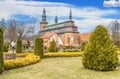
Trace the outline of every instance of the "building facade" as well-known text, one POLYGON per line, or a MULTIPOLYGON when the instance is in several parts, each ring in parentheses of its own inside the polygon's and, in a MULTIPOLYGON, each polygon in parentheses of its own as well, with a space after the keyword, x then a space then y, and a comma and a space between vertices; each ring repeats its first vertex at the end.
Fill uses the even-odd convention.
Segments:
MULTIPOLYGON (((61 39, 62 43, 60 44, 57 42, 56 41, 57 46, 62 46, 60 45, 65 46, 79 46, 80 44, 80 35, 78 31, 78 27, 75 25, 73 20, 72 19, 72 13, 70 9, 69 20, 68 21, 60 22, 58 22, 58 19, 56 15, 55 18, 55 23, 50 25, 49 26, 46 18, 46 11, 47 10, 43 9, 42 20, 42 22, 40 22, 40 27, 39 36, 43 38, 44 42, 44 46, 48 47, 50 42, 50 38, 52 41, 51 37, 54 37, 52 35, 57 34, 56 36, 60 38, 60 40, 58 39, 59 42, 61 39), (45 37, 47 37, 47 41, 46 38, 45 37), (51 35, 47 35, 50 34, 51 34, 51 35)), ((56 39, 54 38, 53 38, 54 40, 56 39)))

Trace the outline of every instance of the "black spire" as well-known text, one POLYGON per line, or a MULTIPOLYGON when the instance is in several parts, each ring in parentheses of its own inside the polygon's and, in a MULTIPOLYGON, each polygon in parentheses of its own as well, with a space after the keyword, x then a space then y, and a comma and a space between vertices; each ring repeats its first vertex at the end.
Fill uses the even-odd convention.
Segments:
POLYGON ((69 20, 72 21, 72 13, 70 8, 70 11, 69 20))
POLYGON ((55 23, 58 23, 58 18, 59 17, 55 16, 55 23))
POLYGON ((46 22, 46 12, 44 7, 43 11, 42 20, 42 22, 46 22))

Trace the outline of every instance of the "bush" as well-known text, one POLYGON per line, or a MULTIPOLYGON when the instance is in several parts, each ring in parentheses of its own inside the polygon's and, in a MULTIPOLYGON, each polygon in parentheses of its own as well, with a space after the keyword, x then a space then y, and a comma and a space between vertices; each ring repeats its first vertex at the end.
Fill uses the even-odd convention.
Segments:
POLYGON ((120 45, 115 45, 117 50, 119 51, 120 49, 120 45))
POLYGON ((85 49, 85 45, 86 47, 87 42, 82 42, 80 46, 81 51, 84 51, 85 49))
POLYGON ((91 69, 99 71, 108 71, 113 70, 118 66, 118 62, 117 53, 115 47, 110 39, 110 35, 109 37, 108 32, 107 30, 104 26, 100 25, 98 25, 95 29, 91 36, 89 41, 85 49, 82 60, 83 64, 85 68, 91 69))
POLYGON ((4 43, 4 52, 8 52, 9 44, 8 43, 4 43))
POLYGON ((31 41, 27 40, 27 47, 28 49, 31 45, 30 46, 30 42, 31 41))
POLYGON ((22 53, 22 41, 21 40, 17 40, 16 51, 16 53, 22 53))
POLYGON ((44 53, 44 57, 75 57, 80 56, 84 53, 80 52, 71 52, 73 53, 69 52, 61 52, 57 53, 55 52, 51 52, 49 53, 44 53))
POLYGON ((50 47, 48 49, 49 52, 58 52, 58 50, 56 44, 54 40, 53 39, 50 43, 50 47))
POLYGON ((3 56, 3 30, 4 29, 0 28, 0 75, 3 71, 4 65, 3 67, 4 62, 2 61, 4 61, 3 56))
POLYGON ((63 52, 80 52, 80 48, 79 47, 71 46, 63 46, 62 49, 63 52))
POLYGON ((35 55, 37 55, 41 57, 42 59, 43 57, 43 39, 41 38, 36 38, 35 42, 35 46, 34 51, 35 55))
POLYGON ((25 56, 25 58, 20 58, 9 60, 5 60, 4 62, 4 66, 5 70, 7 70, 21 67, 33 64, 38 62, 39 60, 40 62, 40 57, 33 54, 22 54, 18 56, 22 57, 20 56, 25 56))

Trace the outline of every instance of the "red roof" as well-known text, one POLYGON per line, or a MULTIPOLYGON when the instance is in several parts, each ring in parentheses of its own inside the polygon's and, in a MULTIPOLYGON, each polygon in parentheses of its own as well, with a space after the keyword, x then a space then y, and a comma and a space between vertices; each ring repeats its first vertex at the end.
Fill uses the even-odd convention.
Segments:
POLYGON ((80 34, 80 42, 82 42, 89 41, 89 40, 91 33, 86 33, 84 34, 80 34))
POLYGON ((45 42, 49 40, 50 37, 54 34, 56 33, 54 32, 47 32, 47 33, 42 36, 42 37, 45 42))

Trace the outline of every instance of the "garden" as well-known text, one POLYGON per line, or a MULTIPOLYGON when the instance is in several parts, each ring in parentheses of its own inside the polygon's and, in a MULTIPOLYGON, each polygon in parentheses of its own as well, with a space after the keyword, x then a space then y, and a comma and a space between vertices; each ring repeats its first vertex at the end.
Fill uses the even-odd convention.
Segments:
MULTIPOLYGON (((82 48, 80 52, 77 47, 77 50, 71 50, 60 52, 59 53, 56 45, 55 47, 54 39, 51 43, 47 53, 44 53, 43 39, 41 38, 36 38, 35 43, 34 51, 31 53, 25 52, 23 53, 21 41, 20 39, 17 40, 16 53, 8 52, 3 52, 4 45, 3 44, 3 33, 1 28, 0 31, 0 70, 1 76, 0 74, 0 79, 119 79, 120 71, 120 64, 119 59, 120 61, 120 55, 119 57, 120 52, 113 44, 108 34, 107 30, 104 26, 100 25, 98 25, 92 34, 90 38, 89 42, 85 43, 82 48), (4 59, 6 55, 7 56, 13 56, 14 54, 14 57, 9 59, 4 59)), ((65 46, 64 49, 65 51, 65 46)))

